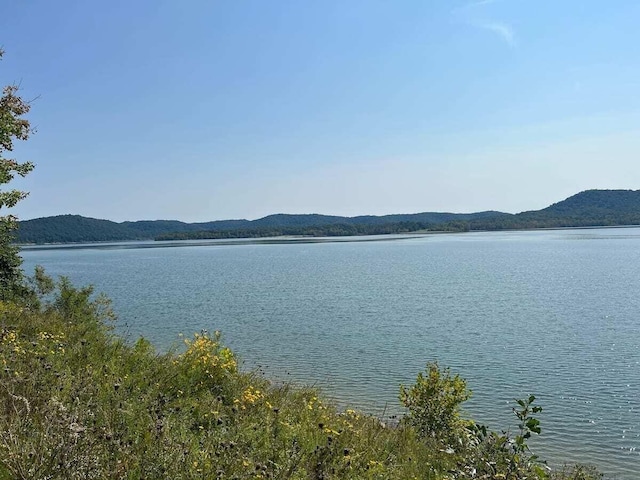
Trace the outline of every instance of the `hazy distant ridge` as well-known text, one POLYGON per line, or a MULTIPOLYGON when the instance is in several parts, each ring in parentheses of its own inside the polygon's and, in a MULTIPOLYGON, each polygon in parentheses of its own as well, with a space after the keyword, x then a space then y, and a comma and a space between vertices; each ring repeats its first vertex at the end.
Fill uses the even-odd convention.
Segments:
POLYGON ((22 243, 50 243, 143 240, 158 238, 217 238, 215 232, 228 232, 221 236, 238 236, 290 234, 333 235, 402 232, 421 229, 440 229, 456 231, 469 230, 494 230, 514 228, 529 228, 640 224, 640 190, 587 190, 541 210, 524 212, 515 215, 494 211, 489 211, 465 214, 430 212, 376 216, 371 215, 351 217, 331 216, 316 214, 274 214, 253 221, 242 219, 192 223, 169 220, 115 222, 73 215, 64 215, 21 221, 17 239, 22 243))

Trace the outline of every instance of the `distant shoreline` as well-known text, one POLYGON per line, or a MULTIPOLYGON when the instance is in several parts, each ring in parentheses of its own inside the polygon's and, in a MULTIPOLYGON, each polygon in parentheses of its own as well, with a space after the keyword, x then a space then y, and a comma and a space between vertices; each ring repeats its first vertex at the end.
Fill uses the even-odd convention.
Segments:
POLYGON ((275 214, 254 220, 235 219, 190 223, 174 220, 148 220, 117 222, 74 215, 63 215, 20 221, 15 242, 24 245, 64 244, 153 240, 157 241, 263 239, 282 238, 323 238, 373 236, 393 234, 406 235, 467 232, 581 228, 623 227, 640 225, 640 190, 586 190, 542 209, 512 214, 493 210, 470 213, 430 212, 383 215, 363 215, 352 217, 317 214, 275 214))
POLYGON ((640 228, 640 224, 628 225, 581 226, 573 227, 547 227, 522 229, 479 230, 459 231, 422 231, 388 234, 379 234, 348 236, 326 236, 322 237, 287 235, 268 237, 244 237, 228 239, 166 240, 126 240, 83 242, 70 242, 15 244, 22 249, 30 251, 57 249, 65 250, 84 249, 102 249, 106 250, 129 249, 210 246, 257 245, 311 244, 322 243, 351 243, 405 240, 447 234, 454 235, 474 233, 489 233, 587 230, 640 228))

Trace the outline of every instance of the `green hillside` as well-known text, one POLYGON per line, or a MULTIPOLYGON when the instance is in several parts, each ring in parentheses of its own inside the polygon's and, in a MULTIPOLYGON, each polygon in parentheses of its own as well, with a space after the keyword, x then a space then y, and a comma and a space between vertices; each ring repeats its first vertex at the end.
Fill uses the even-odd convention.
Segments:
POLYGON ((575 227, 640 225, 640 190, 586 190, 538 211, 527 211, 508 217, 469 221, 469 228, 473 230, 490 230, 575 227))
POLYGON ((118 241, 139 239, 144 238, 133 230, 124 225, 115 222, 84 217, 77 215, 62 215, 23 221, 19 223, 18 238, 19 243, 57 243, 80 242, 111 241, 118 241))
POLYGON ((540 211, 546 213, 559 215, 563 214, 574 215, 594 216, 601 215, 636 215, 640 214, 640 190, 587 190, 572 196, 561 202, 556 203, 540 211))
POLYGON ((18 236, 19 243, 63 243, 163 239, 161 240, 235 238, 247 238, 286 235, 336 236, 402 233, 424 230, 453 231, 520 229, 628 225, 640 225, 640 190, 586 190, 538 211, 527 211, 513 215, 496 211, 489 211, 466 214, 431 212, 377 216, 370 215, 351 217, 331 216, 316 214, 274 214, 253 221, 242 219, 192 223, 169 220, 115 222, 84 217, 77 215, 65 215, 21 221, 18 236))
POLYGON ((511 215, 498 212, 483 212, 470 214, 426 213, 379 216, 340 217, 315 214, 278 214, 251 221, 247 220, 227 220, 197 223, 188 223, 172 220, 140 221, 119 223, 74 215, 65 215, 22 221, 18 231, 18 243, 60 243, 168 239, 237 238, 258 237, 286 235, 363 235, 406 232, 438 227, 436 226, 478 219, 503 217, 511 215))

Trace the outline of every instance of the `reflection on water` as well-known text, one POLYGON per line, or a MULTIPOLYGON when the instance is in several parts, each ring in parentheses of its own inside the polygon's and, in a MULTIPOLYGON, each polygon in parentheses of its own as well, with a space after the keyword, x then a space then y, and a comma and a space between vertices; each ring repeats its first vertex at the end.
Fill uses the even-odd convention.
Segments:
POLYGON ((386 241, 419 238, 425 236, 418 234, 404 234, 398 235, 356 236, 334 237, 283 236, 274 237, 202 240, 156 241, 105 242, 95 243, 54 244, 36 245, 26 245, 22 247, 24 251, 55 250, 84 250, 88 249, 101 250, 136 249, 209 246, 251 245, 270 244, 276 245, 283 244, 328 243, 344 243, 386 241))

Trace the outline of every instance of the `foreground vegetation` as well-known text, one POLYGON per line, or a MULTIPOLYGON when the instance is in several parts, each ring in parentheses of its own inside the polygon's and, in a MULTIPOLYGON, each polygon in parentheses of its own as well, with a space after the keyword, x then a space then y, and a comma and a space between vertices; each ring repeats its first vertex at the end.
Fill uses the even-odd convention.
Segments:
POLYGON ((527 437, 539 431, 532 397, 520 402, 520 426, 516 435, 496 434, 459 417, 459 405, 470 395, 463 380, 432 364, 413 386, 401 388, 401 398, 409 413, 397 426, 389 427, 372 417, 350 410, 340 412, 314 389, 272 384, 258 375, 238 370, 236 355, 221 344, 219 334, 201 333, 188 340, 182 350, 159 355, 144 338, 131 345, 112 332, 112 312, 105 298, 93 298, 91 288, 75 288, 63 278, 56 286, 38 270, 29 295, 0 302, 0 479, 160 478, 289 479, 451 479, 600 478, 594 470, 579 467, 550 475, 526 448, 527 437))

